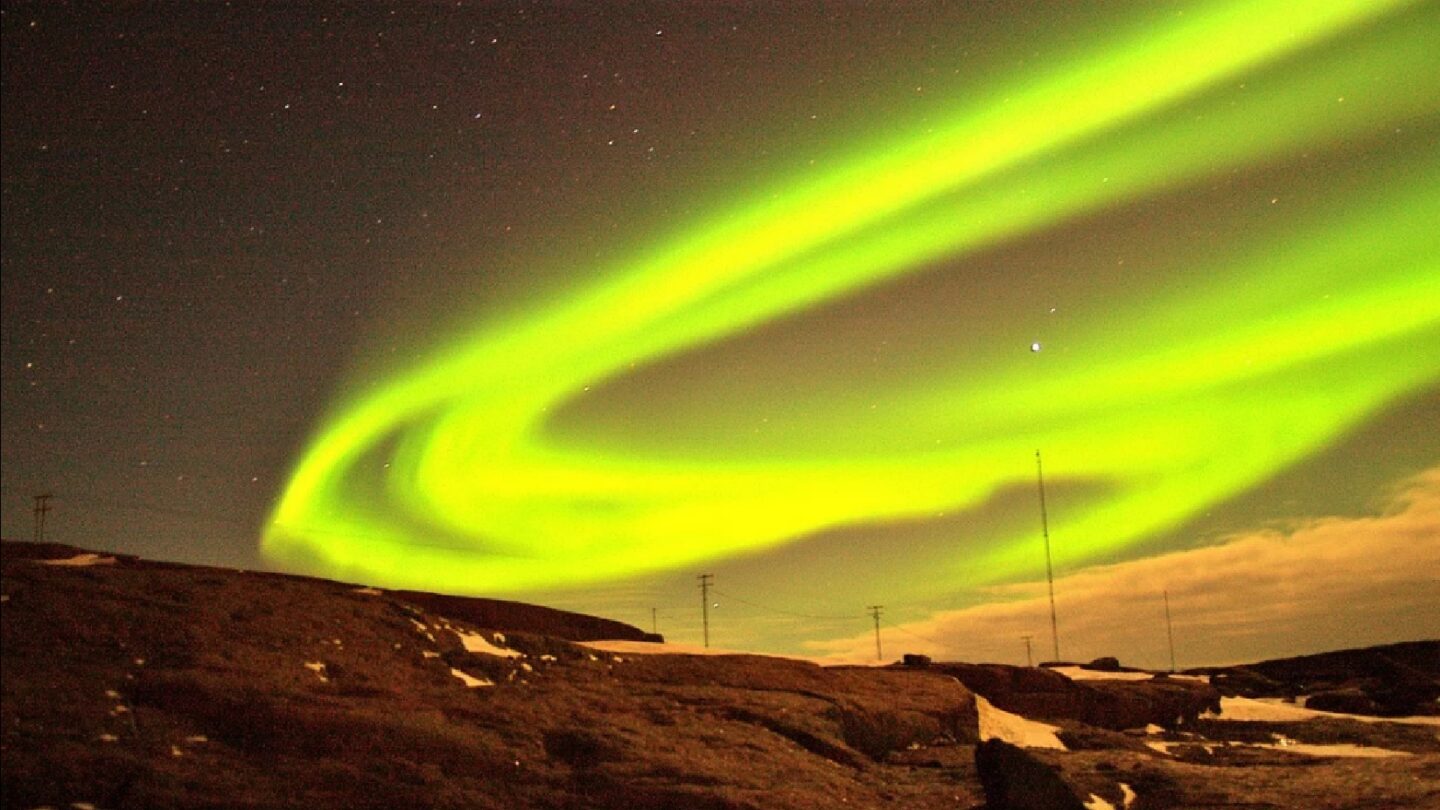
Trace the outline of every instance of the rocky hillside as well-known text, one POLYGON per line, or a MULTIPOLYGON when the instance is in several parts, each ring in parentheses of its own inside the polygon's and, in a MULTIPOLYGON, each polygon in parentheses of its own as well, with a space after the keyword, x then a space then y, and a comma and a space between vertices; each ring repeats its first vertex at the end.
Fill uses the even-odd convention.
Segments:
MULTIPOLYGON (((191 807, 497 807, 812 807, 821 795, 872 807, 893 798, 932 807, 974 800, 975 790, 963 781, 937 793, 932 779, 886 762, 891 755, 933 745, 966 746, 976 741, 976 709, 971 693, 944 675, 906 670, 834 669, 769 657, 616 656, 581 647, 563 635, 586 637, 604 620, 582 621, 540 608, 494 610, 495 602, 382 592, 314 579, 148 563, 61 551, 48 564, 18 545, 3 561, 2 653, 4 806, 191 807), (490 625, 464 621, 457 616, 486 617, 490 625)), ((622 637, 644 636, 632 628, 606 622, 622 637)))
POLYGON ((1440 741, 1432 727, 1344 719, 1228 722, 1201 713, 1220 697, 1209 685, 1176 679, 1082 682, 1041 670, 944 664, 874 668, 831 667, 761 656, 616 655, 583 644, 603 634, 633 641, 647 636, 627 625, 514 603, 383 591, 316 579, 156 563, 71 549, 6 543, 0 550, 0 804, 7 808, 543 808, 1092 807, 1428 807, 1440 802, 1440 741), (1383 759, 1321 759, 1271 744, 1277 735, 1299 746, 1386 747, 1383 759), (1006 747, 1003 738, 1040 748, 1006 747))
POLYGON ((1290 658, 1269 660, 1245 666, 1195 670, 1210 676, 1217 687, 1226 694, 1253 697, 1285 697, 1307 696, 1307 706, 1331 711, 1385 716, 1440 715, 1440 641, 1416 641, 1361 649, 1343 650, 1290 658))

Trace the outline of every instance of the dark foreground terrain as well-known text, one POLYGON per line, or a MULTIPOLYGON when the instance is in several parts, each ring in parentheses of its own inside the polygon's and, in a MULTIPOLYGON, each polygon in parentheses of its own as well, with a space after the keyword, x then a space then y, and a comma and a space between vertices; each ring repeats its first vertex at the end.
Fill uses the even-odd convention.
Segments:
MULTIPOLYGON (((1440 808, 1440 724, 1339 716, 1239 721, 1213 716, 1222 694, 1199 679, 1075 680, 1043 669, 955 664, 876 668, 830 667, 760 656, 615 655, 578 643, 601 638, 655 640, 629 625, 514 603, 381 591, 315 579, 78 555, 77 549, 5 542, 0 569, 0 754, 4 808, 828 808, 833 807, 974 808, 989 807, 1440 808), (1007 718, 991 706, 1051 723, 1067 749, 1012 749, 998 742, 976 746, 1007 718), (1339 743, 1368 757, 1316 756, 1339 743)), ((1391 712, 1436 684, 1440 643, 1426 642, 1402 652, 1403 689, 1389 689, 1383 653, 1241 672, 1253 698, 1302 688, 1305 677, 1391 712)))

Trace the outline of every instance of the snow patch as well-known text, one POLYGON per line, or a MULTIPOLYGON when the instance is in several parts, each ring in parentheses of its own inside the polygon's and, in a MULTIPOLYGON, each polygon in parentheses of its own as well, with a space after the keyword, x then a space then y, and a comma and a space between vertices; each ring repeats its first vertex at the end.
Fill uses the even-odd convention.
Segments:
POLYGON ((117 562, 117 558, 87 552, 69 558, 59 559, 37 560, 41 564, 54 566, 83 567, 113 564, 117 562))
POLYGON ((461 680, 467 688, 486 687, 495 685, 493 681, 474 677, 459 669, 451 667, 450 673, 455 677, 461 680))
POLYGON ((1229 743, 1199 742, 1153 741, 1146 741, 1145 745, 1153 750, 1166 755, 1173 755, 1172 749, 1184 745, 1199 745, 1206 754, 1213 754, 1215 750, 1229 745, 1229 743))
MULTIPOLYGON (((467 652, 510 658, 523 657, 523 653, 510 649, 494 645, 480 633, 471 633, 450 626, 449 629, 459 637, 467 652)), ((496 640, 503 643, 504 639, 503 634, 495 633, 496 640)))
POLYGON ((1076 666, 1064 666, 1062 667, 1045 667, 1051 671, 1061 674, 1074 681, 1095 680, 1118 680, 1129 681, 1150 680, 1155 676, 1148 672, 1112 672, 1091 670, 1076 666))
POLYGON ((1083 806, 1089 810, 1116 810, 1115 806, 1108 801, 1094 793, 1091 793, 1088 800, 1084 802, 1083 806))
POLYGON ((1383 758, 1413 756, 1408 752, 1346 743, 1326 744, 1309 744, 1291 741, 1287 743, 1255 744, 1254 747, 1288 751, 1315 757, 1344 758, 1383 758))
POLYGON ((355 589, 351 592, 364 595, 382 595, 384 591, 371 587, 360 587, 355 589))
POLYGON ((999 739, 1021 747, 1068 750, 1057 736, 1059 727, 1022 717, 996 707, 983 697, 975 694, 979 724, 980 740, 999 739))
MULTIPOLYGON (((1217 749, 1229 747, 1246 748, 1254 748, 1285 751, 1318 758, 1381 758, 1411 756, 1409 752, 1346 743, 1328 744, 1308 744, 1282 737, 1275 743, 1251 743, 1229 742, 1223 744, 1210 742, 1198 743, 1207 754, 1213 754, 1217 749)), ((1145 744, 1152 749, 1168 755, 1172 754, 1172 749, 1178 746, 1197 743, 1158 741, 1147 741, 1145 744)))
POLYGON ((1319 757, 1343 757, 1376 758, 1399 756, 1410 756, 1408 752, 1397 751, 1389 749, 1345 743, 1327 744, 1306 744, 1277 733, 1272 735, 1274 743, 1256 743, 1255 747, 1289 751, 1319 757))
POLYGON ((1337 719, 1346 719, 1370 723, 1380 723, 1384 722, 1414 725, 1440 726, 1440 717, 1428 716, 1398 717, 1382 717, 1326 712, 1305 708, 1275 699, 1258 699, 1238 697, 1221 697, 1221 711, 1218 715, 1208 712, 1201 717, 1208 719, 1273 722, 1287 722, 1326 718, 1337 719))
POLYGON ((1130 808, 1138 797, 1138 795, 1127 783, 1119 783, 1118 785, 1122 793, 1122 806, 1126 809, 1130 808))
POLYGON ((322 662, 317 661, 315 662, 304 662, 304 667, 315 673, 322 682, 330 682, 326 670, 326 665, 322 662))

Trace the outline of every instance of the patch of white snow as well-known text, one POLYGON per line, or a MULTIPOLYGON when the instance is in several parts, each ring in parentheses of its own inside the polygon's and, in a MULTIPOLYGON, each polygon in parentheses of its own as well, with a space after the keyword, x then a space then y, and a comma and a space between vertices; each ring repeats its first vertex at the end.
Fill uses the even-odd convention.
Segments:
MULTIPOLYGON (((465 650, 469 652, 509 658, 522 657, 522 653, 514 650, 497 646, 489 641, 481 633, 470 633, 452 627, 451 629, 461 640, 465 650)), ((496 640, 503 642, 503 635, 496 633, 496 640)))
POLYGON ((1127 681, 1150 680, 1155 676, 1148 672, 1110 672, 1085 669, 1077 666, 1064 666, 1062 667, 1046 667, 1051 671, 1061 674, 1074 681, 1095 680, 1123 680, 1127 681))
POLYGON ((1286 722, 1325 718, 1346 719, 1370 723, 1388 722, 1415 725, 1440 726, 1440 717, 1428 716, 1402 717, 1378 717, 1327 712, 1305 708, 1273 699, 1258 699, 1238 697, 1222 697, 1220 714, 1208 713, 1202 716, 1208 719, 1272 722, 1286 722))
POLYGON ((57 559, 38 560, 39 563, 52 566, 83 567, 113 564, 117 562, 116 558, 87 552, 69 558, 57 559))
POLYGON ((1057 735, 1059 727, 1026 718, 997 708, 982 696, 975 694, 979 723, 980 740, 999 739, 1022 747, 1067 750, 1057 735))
POLYGON ((486 687, 495 685, 493 681, 474 677, 459 669, 451 667, 450 673, 455 677, 461 680, 467 688, 486 687))

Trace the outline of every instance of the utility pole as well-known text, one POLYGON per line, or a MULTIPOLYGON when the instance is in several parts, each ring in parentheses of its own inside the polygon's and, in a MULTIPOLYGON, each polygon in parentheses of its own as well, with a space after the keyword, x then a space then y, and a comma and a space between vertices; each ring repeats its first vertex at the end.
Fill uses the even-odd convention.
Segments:
POLYGON ((1027 667, 1033 667, 1032 642, 1033 635, 1023 635, 1021 637, 1025 645, 1027 667))
POLYGON ((1040 450, 1035 451, 1042 521, 1042 531, 1044 539, 1046 563, 1047 580, 1049 592, 1050 616, 1052 629, 1053 659, 1057 662, 1061 661, 1058 643, 1058 626, 1055 603, 1053 573, 1048 525, 1048 518, 1043 477, 1043 470, 1040 450))
POLYGON ((47 513, 52 510, 49 501, 53 496, 49 494, 34 495, 35 504, 33 510, 35 520, 34 527, 34 542, 39 543, 44 541, 44 532, 47 513))
POLYGON ((876 650, 877 654, 877 660, 883 660, 880 633, 880 617, 883 606, 877 605, 867 606, 874 621, 876 650))
POLYGON ((652 635, 658 635, 658 631, 657 608, 652 606, 651 610, 652 618, 652 635))
POLYGON ((1168 589, 1164 589, 1163 593, 1169 650, 1170 662, 1170 673, 1176 672, 1176 664, 1175 651, 1171 618, 1170 606, 1168 598, 1168 589))
POLYGON ((709 613, 709 601, 708 592, 714 576, 713 574, 703 574, 696 577, 699 579, 702 596, 702 619, 704 646, 709 648, 709 631, 708 627, 709 621, 708 617, 709 613))

